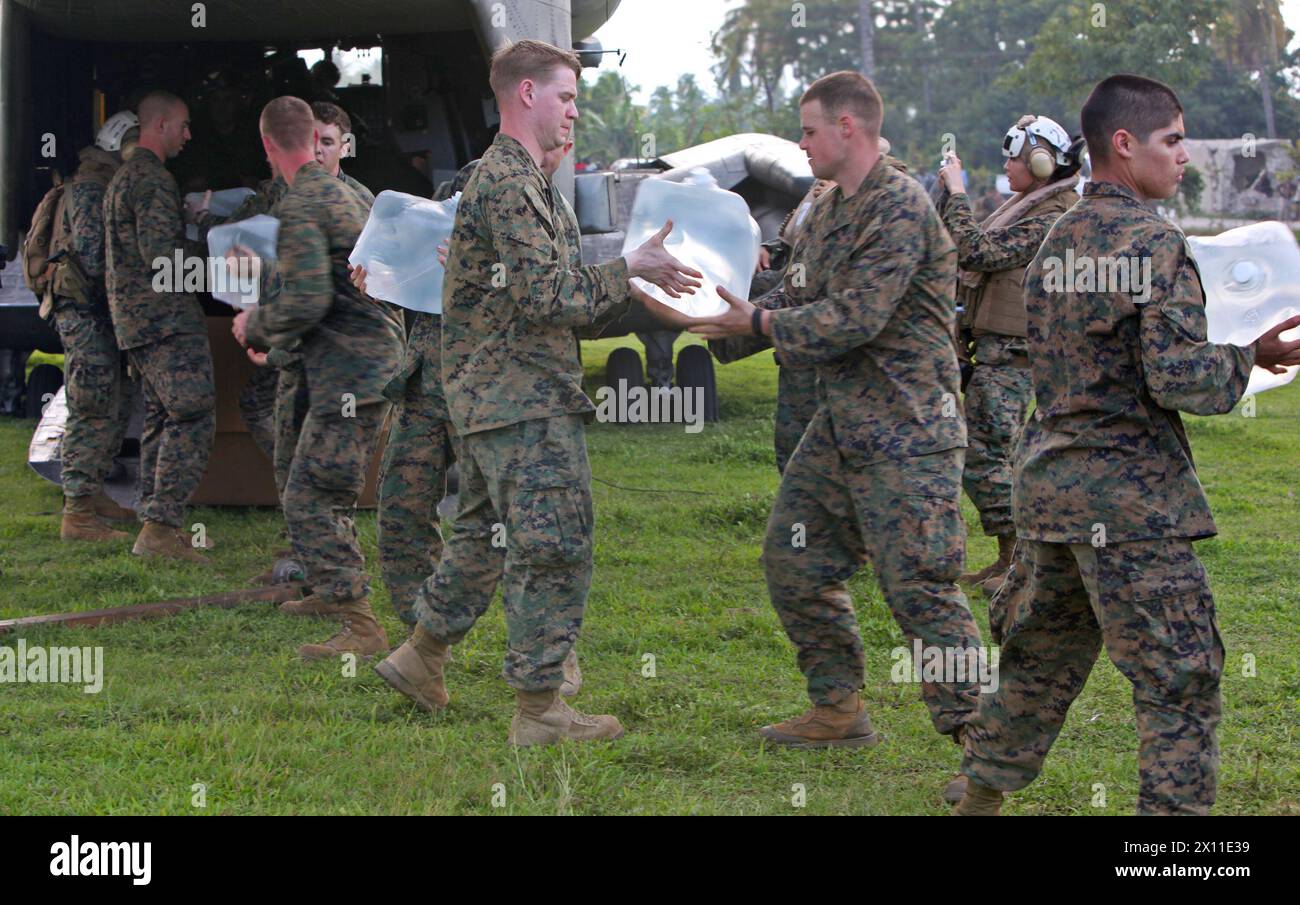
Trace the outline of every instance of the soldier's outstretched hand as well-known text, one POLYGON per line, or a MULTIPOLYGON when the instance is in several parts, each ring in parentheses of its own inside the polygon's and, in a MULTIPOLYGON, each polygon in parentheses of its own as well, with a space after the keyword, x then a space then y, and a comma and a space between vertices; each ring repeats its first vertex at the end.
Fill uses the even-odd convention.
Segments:
POLYGON ((639 277, 657 285, 671 297, 677 298, 684 294, 693 294, 694 289, 701 286, 702 273, 684 264, 664 249, 664 240, 672 231, 672 221, 668 219, 662 229, 641 245, 624 256, 627 263, 630 277, 639 277))
POLYGON ((1278 324, 1263 334, 1256 342, 1256 365, 1275 374, 1282 374, 1288 366, 1300 365, 1300 339, 1290 340, 1283 340, 1280 334, 1300 326, 1300 315, 1278 324))
POLYGON ((695 324, 689 327, 690 331, 709 339, 719 339, 730 336, 753 334, 754 313, 757 309, 755 305, 719 286, 718 291, 719 296, 728 303, 728 311, 710 318, 692 319, 695 324))

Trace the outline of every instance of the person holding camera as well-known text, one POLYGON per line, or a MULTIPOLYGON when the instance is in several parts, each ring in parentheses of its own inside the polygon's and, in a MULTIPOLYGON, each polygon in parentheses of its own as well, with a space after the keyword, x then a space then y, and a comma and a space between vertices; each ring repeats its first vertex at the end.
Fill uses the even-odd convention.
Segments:
POLYGON ((959 580, 980 585, 990 597, 1007 576, 1016 534, 1011 518, 1012 452, 1015 438, 1028 414, 1033 395, 1026 341, 1026 310, 1021 295, 1025 271, 1055 221, 1080 198, 1075 190, 1083 139, 1072 139, 1058 123, 1043 116, 1025 115, 1007 132, 1003 141, 1004 168, 1014 194, 981 223, 975 218, 962 176, 962 161, 951 153, 938 173, 948 194, 941 202, 941 217, 958 250, 958 302, 964 307, 958 323, 958 353, 969 379, 963 385, 968 441, 962 484, 978 510, 984 533, 998 539, 998 559, 981 570, 968 570, 959 580))

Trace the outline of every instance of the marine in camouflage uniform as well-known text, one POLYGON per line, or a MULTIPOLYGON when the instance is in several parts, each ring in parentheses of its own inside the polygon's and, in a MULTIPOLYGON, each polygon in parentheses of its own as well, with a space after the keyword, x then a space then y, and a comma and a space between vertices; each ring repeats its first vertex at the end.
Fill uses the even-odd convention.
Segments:
MULTIPOLYGON (((265 425, 269 414, 272 448, 271 455, 278 494, 282 498, 302 428, 310 403, 307 379, 303 371, 301 344, 299 340, 286 348, 273 348, 268 351, 266 371, 274 376, 260 379, 254 389, 252 380, 241 396, 241 410, 251 427, 253 420, 265 425), (265 383, 272 384, 269 394, 265 383), (249 395, 246 409, 244 396, 249 395)), ((363 204, 367 218, 373 203, 373 196, 365 186, 340 174, 340 179, 354 191, 363 204)), ((266 304, 274 303, 280 292, 281 280, 277 278, 267 295, 266 304)), ((269 212, 278 217, 278 211, 273 207, 269 212)))
POLYGON ((68 515, 60 534, 66 539, 107 539, 127 537, 95 521, 95 516, 135 520, 135 512, 117 505, 103 493, 103 484, 121 447, 131 413, 132 391, 113 329, 105 285, 105 239, 103 201, 107 185, 121 164, 120 154, 92 146, 80 151, 80 167, 64 188, 62 236, 61 246, 72 254, 87 285, 74 289, 66 283, 68 271, 58 268, 52 287, 54 296, 53 317, 64 348, 65 394, 68 409, 61 446, 61 479, 68 515))
POLYGON ((282 503, 294 551, 307 572, 313 594, 299 605, 305 611, 344 617, 344 630, 324 645, 307 645, 299 651, 307 658, 326 657, 348 648, 362 622, 375 637, 366 636, 369 647, 387 646, 365 600, 370 590, 353 518, 356 499, 361 492, 373 441, 388 408, 381 391, 401 356, 402 327, 392 307, 363 298, 349 280, 347 260, 369 213, 363 199, 313 161, 302 165, 276 210, 280 223, 276 253, 282 288, 274 303, 249 312, 245 327, 249 343, 272 349, 299 348, 307 407, 282 493, 282 503))
MULTIPOLYGON (((405 311, 409 335, 402 363, 383 391, 385 397, 395 405, 379 477, 378 540, 382 574, 397 616, 407 625, 415 625, 414 603, 424 580, 436 570, 443 547, 437 507, 445 492, 448 470, 455 458, 454 436, 442 388, 441 361, 442 314, 405 311)), ((444 200, 463 190, 477 161, 464 167, 434 200, 444 200)))
MULTIPOLYGON (((306 409, 306 385, 301 374, 301 357, 295 349, 274 349, 269 351, 265 366, 257 368, 240 393, 238 401, 240 412, 255 443, 273 464, 278 494, 282 494, 306 409)), ((229 217, 219 218, 205 212, 196 221, 203 236, 213 226, 228 222, 236 222, 259 215, 276 216, 276 206, 289 188, 283 177, 276 176, 261 182, 256 192, 245 199, 229 217)), ((264 274, 261 305, 272 304, 279 291, 278 274, 264 274)), ((373 204, 373 195, 364 185, 339 171, 339 178, 361 198, 368 210, 373 204)))
MULTIPOLYGON (((156 153, 141 145, 111 179, 104 202, 107 257, 107 295, 118 346, 126 351, 132 368, 139 375, 145 395, 145 419, 141 441, 139 518, 148 526, 152 523, 173 531, 180 530, 185 507, 204 473, 211 450, 215 421, 215 390, 205 319, 197 297, 181 291, 154 290, 154 262, 173 262, 178 249, 185 250, 181 201, 175 180, 156 153)), ((181 274, 172 274, 174 283, 180 286, 181 274)))
MULTIPOLYGON (((963 557, 965 533, 959 502, 965 427, 958 402, 959 374, 953 343, 955 251, 921 185, 881 157, 850 198, 837 185, 818 200, 792 253, 792 269, 803 264, 803 286, 788 276, 782 289, 771 295, 770 333, 776 353, 787 366, 817 367, 819 407, 784 472, 764 542, 763 560, 770 597, 796 650, 813 708, 807 715, 762 729, 763 736, 782 745, 870 744, 877 740, 857 694, 864 681, 864 654, 856 615, 844 582, 870 560, 883 594, 907 642, 961 652, 980 648, 979 630, 956 581, 963 557), (839 725, 841 718, 852 719, 843 737, 827 738, 818 725, 839 725)), ((975 708, 977 689, 973 682, 922 683, 921 692, 937 732, 954 734, 975 708)))
MULTIPOLYGON (((774 446, 778 471, 782 473, 818 407, 815 366, 794 367, 783 364, 777 357, 778 373, 778 389, 774 428, 774 446)), ((757 307, 776 306, 777 298, 765 302, 763 297, 783 284, 790 260, 790 253, 805 224, 814 202, 835 183, 829 180, 817 179, 801 201, 787 216, 780 227, 778 239, 768 245, 772 255, 772 267, 755 275, 752 282, 749 297, 757 307)), ((740 336, 708 341, 709 349, 720 363, 729 363, 771 348, 770 337, 740 336)), ((888 164, 903 173, 908 173, 907 165, 886 152, 885 159, 888 164)))
MULTIPOLYGON (((501 579, 509 640, 502 676, 518 691, 522 714, 527 700, 544 699, 539 707, 556 707, 554 695, 564 679, 562 666, 579 634, 592 574, 593 512, 583 423, 596 409, 583 391, 575 328, 593 325, 623 314, 629 300, 628 265, 622 257, 598 266, 581 266, 577 221, 522 143, 502 132, 484 154, 461 199, 450 244, 444 293, 442 376, 451 419, 461 444, 458 509, 436 573, 426 581, 414 606, 418 622, 412 638, 376 669, 389 683, 427 708, 447 703, 440 672, 449 646, 461 640, 486 610, 501 579)), ((585 717, 559 704, 566 721, 585 737, 616 737, 623 732, 614 717, 585 717)))
POLYGON ((1103 181, 1087 184, 1082 200, 1056 222, 1027 272, 1024 291, 1036 408, 1019 445, 1012 508, 1019 541, 1012 574, 998 595, 1009 598, 1004 624, 993 629, 1002 640, 999 686, 968 724, 963 772, 986 789, 1014 791, 1033 781, 1102 648, 1132 684, 1139 739, 1140 791, 1136 810, 1143 814, 1205 814, 1214 802, 1219 754, 1215 733, 1221 710, 1219 688, 1224 652, 1205 572, 1190 542, 1217 533, 1178 412, 1213 415, 1229 411, 1245 392, 1256 348, 1208 343, 1201 279, 1181 233, 1127 188, 1103 181), (1127 292, 1074 291, 1073 275, 1054 285, 1053 276, 1071 249, 1076 260, 1127 259, 1150 262, 1150 296, 1144 300, 1127 292))
POLYGON ((963 475, 963 486, 978 510, 984 534, 999 538, 999 558, 986 569, 963 574, 962 581, 1000 583, 1009 564, 1016 533, 1011 519, 1012 449, 1033 401, 1021 290, 1024 272, 1055 220, 1078 199, 1073 177, 1013 196, 982 224, 976 220, 966 192, 949 194, 941 218, 958 249, 959 278, 958 291, 963 310, 958 329, 959 356, 975 362, 963 401, 969 440, 963 475))

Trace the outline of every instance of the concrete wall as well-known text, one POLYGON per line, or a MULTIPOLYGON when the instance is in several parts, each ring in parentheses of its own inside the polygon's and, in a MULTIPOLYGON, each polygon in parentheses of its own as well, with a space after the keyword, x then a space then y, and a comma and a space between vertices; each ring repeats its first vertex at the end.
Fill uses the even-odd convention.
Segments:
POLYGON ((1296 218, 1293 192, 1291 202, 1282 194, 1286 183, 1278 174, 1294 167, 1289 151, 1289 141, 1261 139, 1255 141, 1252 148, 1239 139, 1188 139, 1186 143, 1191 162, 1200 172, 1205 184, 1200 201, 1200 212, 1204 215, 1287 220, 1296 218))

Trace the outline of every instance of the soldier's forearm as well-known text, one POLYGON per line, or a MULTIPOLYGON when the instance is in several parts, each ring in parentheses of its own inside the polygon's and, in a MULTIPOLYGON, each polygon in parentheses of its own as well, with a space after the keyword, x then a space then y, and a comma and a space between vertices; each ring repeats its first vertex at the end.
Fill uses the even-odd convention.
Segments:
POLYGON ((1254 345, 1244 347, 1189 339, 1179 325, 1168 323, 1163 312, 1144 312, 1142 330, 1142 356, 1145 381, 1153 400, 1163 408, 1199 415, 1223 414, 1232 410, 1244 394, 1254 363, 1256 350, 1254 345))
POLYGON ((260 306, 252 311, 246 325, 246 333, 250 342, 265 348, 291 345, 320 323, 328 311, 332 300, 327 293, 323 297, 303 296, 294 297, 287 292, 282 292, 273 305, 260 306))
POLYGON ((943 221, 958 250, 958 265, 967 271, 996 272, 1026 265, 1033 259, 1051 223, 1039 218, 1030 219, 1007 228, 985 231, 978 224, 964 195, 951 201, 945 206, 943 221))
POLYGON ((582 267, 572 271, 552 271, 550 277, 530 284, 520 305, 521 316, 529 322, 562 327, 587 327, 597 323, 624 305, 628 298, 627 269, 621 258, 601 265, 582 267))
POLYGON ((824 297, 800 306, 771 311, 763 315, 763 324, 781 361, 790 366, 807 366, 834 360, 872 341, 893 317, 915 269, 891 263, 886 269, 863 262, 854 269, 858 277, 824 297))
POLYGON ((580 339, 600 339, 609 326, 629 312, 632 306, 632 298, 630 294, 622 303, 609 308, 599 315, 594 323, 588 326, 575 328, 580 339))

